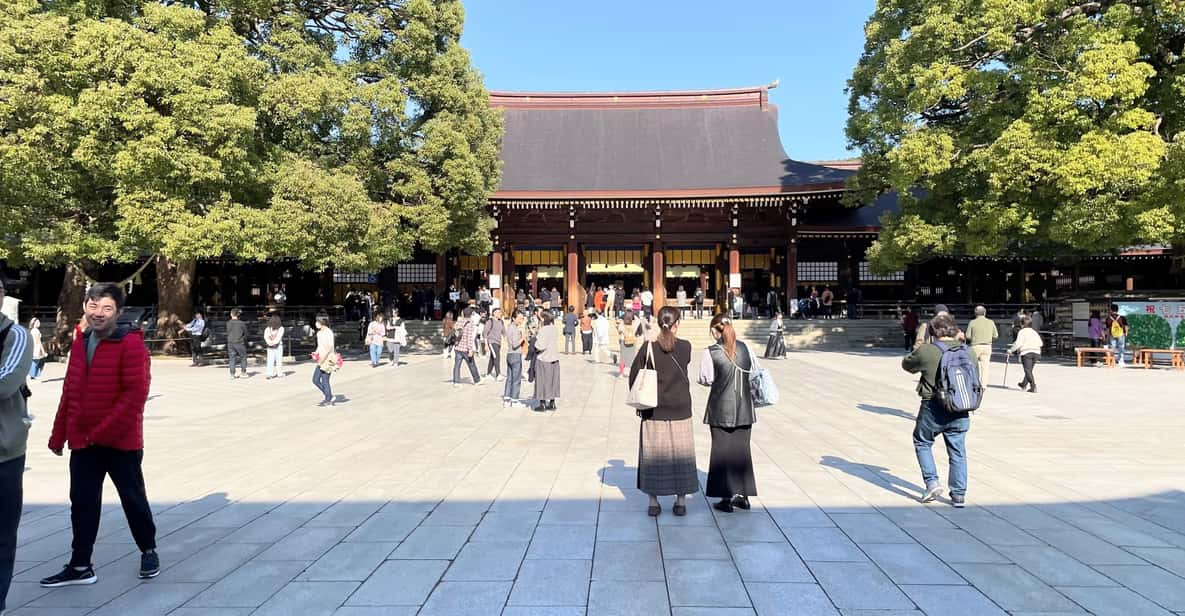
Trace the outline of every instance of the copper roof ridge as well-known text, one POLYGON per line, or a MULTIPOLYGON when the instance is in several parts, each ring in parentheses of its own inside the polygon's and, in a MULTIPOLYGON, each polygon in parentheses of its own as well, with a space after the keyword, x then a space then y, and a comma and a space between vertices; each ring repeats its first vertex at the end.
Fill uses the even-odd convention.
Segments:
POLYGON ((694 90, 646 91, 609 91, 599 92, 581 91, 565 92, 489 91, 491 107, 537 108, 605 108, 735 106, 753 105, 761 107, 768 106, 768 91, 780 83, 776 80, 768 84, 738 88, 694 90))

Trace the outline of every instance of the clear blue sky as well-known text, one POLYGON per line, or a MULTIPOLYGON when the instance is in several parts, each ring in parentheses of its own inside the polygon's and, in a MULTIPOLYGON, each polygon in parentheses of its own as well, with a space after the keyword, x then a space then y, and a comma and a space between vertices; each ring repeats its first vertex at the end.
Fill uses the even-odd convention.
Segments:
POLYGON ((760 85, 780 78, 782 84, 770 94, 778 108, 781 137, 786 152, 797 160, 849 158, 844 133, 847 100, 843 90, 863 48, 863 26, 876 0, 750 0, 742 2, 695 0, 467 0, 465 31, 462 40, 491 90, 576 91, 706 89, 760 85))

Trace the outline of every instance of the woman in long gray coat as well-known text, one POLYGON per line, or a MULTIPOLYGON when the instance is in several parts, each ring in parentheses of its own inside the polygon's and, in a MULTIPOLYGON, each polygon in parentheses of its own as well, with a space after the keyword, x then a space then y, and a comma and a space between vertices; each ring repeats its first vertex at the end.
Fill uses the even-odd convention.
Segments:
POLYGON ((730 318, 720 313, 710 323, 711 334, 717 342, 705 350, 700 362, 698 382, 702 385, 712 386, 703 422, 710 426, 712 443, 705 495, 709 498, 720 498, 713 506, 720 511, 731 512, 735 506, 745 510, 750 508, 748 497, 757 495, 750 444, 751 428, 756 419, 748 375, 753 369, 755 360, 744 342, 738 341, 730 318))
POLYGON ((559 333, 554 324, 554 318, 551 312, 543 311, 541 317, 540 327, 535 343, 536 358, 535 391, 535 397, 539 403, 536 411, 557 410, 555 400, 560 397, 559 333))

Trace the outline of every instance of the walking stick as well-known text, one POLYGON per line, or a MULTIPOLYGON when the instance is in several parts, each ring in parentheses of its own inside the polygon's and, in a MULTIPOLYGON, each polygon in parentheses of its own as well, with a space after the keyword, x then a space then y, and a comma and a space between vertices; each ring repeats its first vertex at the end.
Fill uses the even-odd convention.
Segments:
POLYGON ((1007 389, 1007 373, 1010 362, 1011 353, 1006 350, 1006 364, 1002 386, 1007 389))

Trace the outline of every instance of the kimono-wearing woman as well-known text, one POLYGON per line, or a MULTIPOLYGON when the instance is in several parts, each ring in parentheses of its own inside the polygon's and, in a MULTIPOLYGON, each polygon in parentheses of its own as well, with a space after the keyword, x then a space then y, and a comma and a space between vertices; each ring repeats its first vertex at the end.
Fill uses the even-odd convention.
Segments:
POLYGON ((535 397, 539 404, 536 411, 557 410, 555 400, 560 397, 559 332, 554 323, 554 319, 551 312, 546 311, 541 314, 541 322, 535 342, 535 397))
POLYGON ((770 326, 769 335, 764 355, 765 358, 778 358, 786 356, 786 350, 784 338, 785 327, 782 313, 776 312, 770 326))
POLYGON ((648 516, 658 516, 662 511, 657 496, 672 495, 676 497, 673 511, 676 516, 686 515, 686 495, 695 493, 699 489, 695 455, 691 407, 690 384, 686 370, 691 358, 691 343, 676 337, 681 314, 676 307, 667 306, 660 309, 657 319, 659 331, 656 341, 643 344, 630 368, 629 382, 632 387, 642 369, 651 366, 657 373, 658 405, 652 409, 638 410, 640 418, 637 488, 649 496, 648 516))
POLYGON ((705 493, 708 498, 720 498, 713 506, 720 511, 731 512, 734 507, 750 509, 748 497, 757 495, 750 445, 751 429, 756 419, 748 375, 754 367, 754 360, 745 342, 738 341, 730 319, 723 314, 714 316, 710 324, 710 331, 716 343, 705 350, 700 362, 698 381, 701 385, 712 386, 703 422, 710 426, 712 441, 709 470, 705 493))

